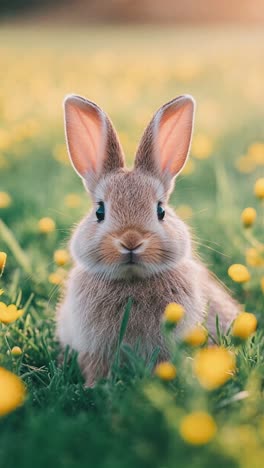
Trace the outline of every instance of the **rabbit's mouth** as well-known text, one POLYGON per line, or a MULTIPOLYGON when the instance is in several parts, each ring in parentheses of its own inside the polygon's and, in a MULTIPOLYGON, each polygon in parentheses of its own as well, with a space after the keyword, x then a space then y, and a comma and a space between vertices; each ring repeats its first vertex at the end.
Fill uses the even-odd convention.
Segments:
POLYGON ((119 279, 140 279, 159 274, 175 265, 175 256, 173 253, 161 248, 157 249, 149 248, 150 252, 143 248, 142 244, 141 244, 133 248, 123 248, 121 253, 115 263, 115 267, 112 271, 113 276, 119 279))
POLYGON ((126 266, 129 265, 138 265, 139 263, 139 256, 132 250, 125 254, 123 256, 123 262, 126 266))

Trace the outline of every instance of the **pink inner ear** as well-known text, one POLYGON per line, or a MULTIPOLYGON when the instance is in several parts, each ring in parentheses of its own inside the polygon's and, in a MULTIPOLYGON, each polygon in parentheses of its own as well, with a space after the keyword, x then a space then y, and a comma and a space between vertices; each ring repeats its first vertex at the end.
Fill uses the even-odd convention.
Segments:
POLYGON ((105 143, 105 135, 103 129, 103 120, 99 113, 99 111, 91 105, 91 104, 76 97, 77 98, 69 98, 68 102, 65 103, 65 116, 66 134, 69 151, 72 162, 77 172, 83 177, 90 171, 96 172, 102 163, 105 143))
MULTIPOLYGON (((79 109, 76 113, 78 117, 75 124, 77 129, 79 125, 79 131, 84 132, 85 138, 87 141, 87 146, 89 146, 89 149, 87 148, 88 153, 88 149, 90 153, 90 158, 85 159, 80 161, 82 170, 89 169, 89 162, 94 171, 96 167, 96 160, 95 156, 97 152, 98 148, 96 144, 100 136, 98 130, 100 126, 99 120, 96 115, 94 118, 90 115, 89 122, 86 116, 86 120, 79 109)), ((80 146, 80 153, 82 150, 82 146, 80 146)), ((78 143, 82 143, 81 141, 78 143)), ((74 119, 73 124, 74 126, 74 119)))
POLYGON ((192 102, 185 102, 187 103, 182 103, 180 107, 172 105, 167 109, 164 112, 160 119, 158 127, 158 136, 157 141, 158 145, 159 157, 162 170, 168 170, 172 175, 176 175, 183 167, 188 155, 192 131, 193 110, 193 106, 192 102))

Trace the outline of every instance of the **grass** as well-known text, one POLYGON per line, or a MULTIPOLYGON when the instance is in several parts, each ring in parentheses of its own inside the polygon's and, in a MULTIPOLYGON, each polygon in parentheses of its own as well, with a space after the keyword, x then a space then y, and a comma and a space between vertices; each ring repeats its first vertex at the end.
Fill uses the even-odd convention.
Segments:
MULTIPOLYGON (((263 269, 250 266, 252 280, 244 287, 232 282, 226 272, 231 263, 245 263, 245 251, 252 245, 240 222, 241 209, 253 205, 259 213, 254 235, 263 241, 263 208, 252 192, 256 178, 264 176, 263 157, 257 158, 252 147, 246 163, 241 158, 252 144, 263 140, 262 78, 264 67, 261 57, 264 45, 263 31, 192 29, 167 30, 143 28, 134 29, 49 30, 24 29, 5 26, 0 33, 0 68, 6 72, 1 75, 0 100, 0 190, 9 193, 13 202, 6 208, 0 208, 0 215, 4 225, 0 225, 0 249, 8 253, 8 261, 0 285, 5 291, 2 301, 27 307, 23 318, 9 326, 0 325, 0 363, 22 377, 26 384, 28 396, 24 406, 0 420, 0 465, 19 468, 33 466, 80 467, 87 466, 108 468, 149 467, 262 467, 264 434, 263 373, 263 294, 259 285, 263 269), (197 122, 191 164, 184 175, 179 178, 170 202, 192 227, 197 248, 201 256, 211 269, 233 292, 237 299, 258 317, 259 329, 255 336, 237 348, 237 373, 223 387, 211 392, 203 391, 192 372, 189 356, 194 353, 182 344, 172 354, 178 370, 176 381, 166 384, 151 376, 154 360, 144 363, 138 350, 120 344, 127 358, 122 368, 116 358, 110 378, 100 382, 92 389, 84 389, 75 356, 66 356, 62 367, 57 364, 58 346, 54 337, 54 314, 59 287, 49 282, 50 274, 58 270, 52 258, 54 251, 66 245, 73 226, 89 208, 89 200, 68 162, 64 145, 61 103, 63 96, 70 92, 76 92, 96 101, 108 112, 118 130, 130 164, 138 140, 152 113, 165 101, 184 92, 192 93, 198 101, 197 122), (215 439, 205 447, 195 447, 184 442, 178 432, 182 415, 198 409, 208 411, 215 419, 218 429, 215 439), (48 235, 39 233, 37 221, 46 215, 56 221, 56 230, 48 235), (23 349, 22 357, 15 358, 7 352, 16 344, 23 349), (70 207, 69 194, 75 194, 76 206, 70 207)), ((227 338, 226 345, 233 347, 231 339, 227 338)))

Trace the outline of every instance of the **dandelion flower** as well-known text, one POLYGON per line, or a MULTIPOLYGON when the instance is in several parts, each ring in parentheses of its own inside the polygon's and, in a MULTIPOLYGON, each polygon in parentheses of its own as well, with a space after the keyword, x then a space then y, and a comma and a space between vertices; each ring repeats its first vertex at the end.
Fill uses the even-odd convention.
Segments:
POLYGON ((66 271, 61 268, 59 269, 56 270, 56 271, 49 274, 48 279, 49 282, 54 285, 61 285, 63 282, 66 276, 66 271))
POLYGON ((208 390, 212 390, 218 388, 231 378, 235 370, 235 355, 225 348, 216 346, 212 347, 199 350, 196 354, 194 358, 194 372, 199 381, 200 385, 204 388, 208 390))
POLYGON ((183 306, 179 305, 181 304, 173 303, 171 303, 166 306, 163 317, 166 322, 174 323, 178 323, 183 317, 185 313, 183 306))
POLYGON ((56 144, 56 145, 53 150, 53 154, 54 158, 55 159, 60 163, 67 165, 69 165, 70 164, 66 146, 63 142, 63 144, 56 144))
POLYGON ((65 205, 69 208, 76 208, 80 206, 82 201, 82 199, 78 194, 74 193, 69 193, 71 194, 66 195, 64 199, 64 201, 65 205))
POLYGON ((18 346, 14 346, 11 350, 11 354, 16 357, 20 356, 22 353, 22 351, 20 347, 18 346))
POLYGON ((203 134, 198 134, 193 138, 192 147, 192 156, 198 159, 207 159, 212 154, 213 146, 212 140, 207 136, 203 134))
POLYGON ((260 142, 254 142, 249 146, 248 151, 249 156, 253 158, 256 162, 263 161, 264 155, 264 143, 260 142))
POLYGON ((243 210, 241 214, 241 220, 243 224, 245 227, 249 227, 253 225, 256 219, 257 215, 255 208, 249 207, 243 210))
POLYGON ((67 251, 68 250, 63 249, 59 249, 54 252, 54 259, 55 263, 59 266, 62 266, 68 263, 69 261, 69 255, 67 251))
POLYGON ((263 249, 257 249, 253 247, 252 247, 246 250, 246 261, 248 265, 255 267, 259 267, 264 265, 264 257, 260 256, 263 251, 263 249))
POLYGON ((246 155, 241 157, 235 162, 235 166, 239 172, 244 173, 249 173, 254 171, 256 166, 255 165, 254 161, 246 155))
POLYGON ((155 374, 161 379, 165 381, 170 381, 175 379, 177 373, 176 368, 173 364, 167 361, 165 361, 158 364, 157 365, 155 369, 155 374))
POLYGON ((264 178, 258 178, 256 182, 254 188, 254 192, 257 198, 262 199, 264 199, 264 178))
POLYGON ((241 312, 234 321, 232 329, 232 336, 237 337, 242 339, 246 339, 250 336, 256 331, 257 325, 257 320, 254 314, 245 312, 241 312))
POLYGON ((230 266, 228 270, 228 274, 231 278, 234 281, 240 283, 244 283, 250 280, 250 274, 246 266, 245 266, 241 264, 234 264, 230 266))
POLYGON ((179 430, 181 436, 186 443, 193 445, 204 445, 211 441, 214 437, 216 433, 217 429, 216 423, 212 417, 206 412, 201 411, 197 411, 191 413, 187 415, 181 420, 179 430))
POLYGON ((0 276, 2 275, 6 264, 7 254, 4 252, 0 252, 0 276))
POLYGON ((186 175, 190 175, 194 172, 195 168, 195 162, 191 159, 189 159, 185 165, 182 171, 182 174, 188 176, 186 175))
POLYGON ((53 219, 49 217, 45 217, 41 219, 40 219, 38 223, 38 228, 40 233, 46 234, 50 233, 54 231, 56 227, 55 223, 53 219))
POLYGON ((21 379, 14 374, 2 367, 0 367, 0 416, 4 416, 23 404, 26 395, 25 386, 21 379))
POLYGON ((48 277, 48 281, 52 284, 54 285, 58 285, 62 283, 62 279, 60 275, 55 272, 51 273, 48 277))
POLYGON ((11 142, 11 138, 10 135, 5 129, 1 128, 0 131, 0 150, 7 150, 9 147, 11 142))
POLYGON ((186 343, 189 345, 194 346, 200 346, 206 342, 208 335, 207 330, 203 327, 200 325, 199 325, 194 328, 185 336, 184 341, 186 343))
POLYGON ((10 206, 11 204, 11 199, 10 195, 6 192, 0 192, 0 208, 6 208, 10 206))
POLYGON ((9 324, 14 322, 23 315, 24 311, 23 309, 17 309, 17 305, 13 304, 7 306, 4 302, 0 302, 0 322, 4 323, 5 324, 9 324))
POLYGON ((192 206, 186 205, 180 205, 177 209, 176 211, 177 215, 184 219, 187 219, 192 217, 193 215, 193 211, 191 207, 192 206))

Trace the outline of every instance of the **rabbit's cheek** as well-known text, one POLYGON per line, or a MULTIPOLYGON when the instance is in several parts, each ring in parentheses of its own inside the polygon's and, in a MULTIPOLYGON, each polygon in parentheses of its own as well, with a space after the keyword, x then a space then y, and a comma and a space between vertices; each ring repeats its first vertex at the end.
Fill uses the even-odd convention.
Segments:
POLYGON ((105 235, 101 243, 100 250, 100 255, 102 259, 103 263, 107 264, 105 265, 110 265, 115 264, 119 262, 121 257, 120 253, 117 248, 114 241, 113 236, 109 235, 105 235))
POLYGON ((153 236, 150 240, 146 249, 142 254, 141 257, 142 262, 144 263, 159 264, 162 260, 163 262, 163 255, 164 251, 162 247, 162 243, 159 237, 153 236))

